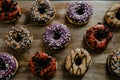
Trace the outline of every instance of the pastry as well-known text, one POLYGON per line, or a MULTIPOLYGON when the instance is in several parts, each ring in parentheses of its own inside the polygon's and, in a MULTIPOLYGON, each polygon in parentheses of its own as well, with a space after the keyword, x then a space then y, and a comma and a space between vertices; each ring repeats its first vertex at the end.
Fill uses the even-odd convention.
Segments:
POLYGON ((52 24, 54 25, 50 25, 49 28, 48 26, 43 36, 43 40, 50 48, 51 49, 60 49, 65 47, 70 39, 70 31, 69 30, 65 25, 61 24, 52 24))

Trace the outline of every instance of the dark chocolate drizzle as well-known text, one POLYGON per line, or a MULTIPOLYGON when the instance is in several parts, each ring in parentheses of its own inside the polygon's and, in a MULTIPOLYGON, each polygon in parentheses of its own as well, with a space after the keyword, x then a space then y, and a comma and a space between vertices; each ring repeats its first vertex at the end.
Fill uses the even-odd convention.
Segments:
POLYGON ((94 33, 94 34, 96 38, 100 41, 101 41, 107 37, 109 32, 107 31, 101 30, 99 30, 94 33))
POLYGON ((11 0, 9 3, 7 0, 3 0, 3 2, 1 6, 0 14, 3 14, 1 13, 5 12, 4 16, 8 16, 8 13, 14 11, 18 10, 17 9, 16 5, 17 7, 17 2, 13 1, 15 0, 11 0), (13 4, 14 4, 14 5, 13 6, 13 4))
MULTIPOLYGON (((71 68, 73 73, 74 72, 73 65, 74 64, 76 59, 79 58, 79 53, 77 53, 74 49, 74 51, 76 54, 74 58, 74 63, 72 59, 72 54, 70 52, 70 57, 71 65, 68 70, 69 72, 71 68)), ((91 59, 90 61, 87 65, 87 56, 84 55, 81 59, 82 61, 85 57, 86 70, 85 73, 87 71, 91 62, 91 59)), ((77 75, 80 70, 80 75, 81 73, 81 69, 82 68, 78 67, 75 75, 77 75)), ((81 50, 81 54, 84 54, 83 50, 81 50)), ((78 66, 80 65, 75 65, 78 66)), ((81 63, 82 65, 82 62, 81 63)), ((84 75, 84 74, 83 73, 83 75, 84 75)))
POLYGON ((120 20, 120 7, 116 13, 116 17, 119 21, 120 20))
POLYGON ((36 57, 37 53, 32 59, 33 63, 34 61, 35 66, 35 70, 38 75, 41 71, 42 70, 49 66, 51 61, 51 58, 44 59, 36 57))
POLYGON ((4 12, 8 12, 11 8, 12 4, 10 2, 9 4, 7 0, 4 0, 2 6, 1 7, 3 11, 4 9, 4 12))

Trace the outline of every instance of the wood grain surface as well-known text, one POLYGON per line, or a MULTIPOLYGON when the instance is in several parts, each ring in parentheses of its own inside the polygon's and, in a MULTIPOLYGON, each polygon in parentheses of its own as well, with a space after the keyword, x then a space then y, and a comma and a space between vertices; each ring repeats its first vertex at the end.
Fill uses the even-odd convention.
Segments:
POLYGON ((81 80, 79 79, 81 78, 70 75, 64 68, 64 61, 65 57, 69 54, 72 49, 79 48, 83 48, 87 49, 92 57, 92 64, 91 66, 85 75, 82 79, 83 80, 120 80, 107 73, 106 68, 105 70, 106 59, 109 54, 110 53, 115 49, 119 49, 120 47, 120 29, 111 29, 111 30, 113 33, 113 37, 111 41, 105 50, 100 52, 90 50, 84 43, 83 38, 83 36, 87 28, 91 27, 99 22, 102 22, 104 17, 105 11, 109 8, 116 3, 118 3, 118 1, 85 1, 92 5, 94 10, 94 13, 88 24, 84 26, 78 26, 70 24, 67 20, 65 16, 66 14, 66 7, 69 2, 67 1, 54 1, 51 3, 55 6, 56 12, 56 13, 55 17, 51 23, 45 26, 41 26, 33 23, 30 19, 29 14, 30 4, 34 1, 18 1, 22 9, 22 15, 20 19, 17 22, 13 23, 0 23, 0 50, 1 52, 4 51, 14 55, 17 59, 19 63, 19 67, 17 72, 15 76, 11 79, 14 80, 42 80, 41 78, 33 74, 32 73, 29 68, 29 61, 34 54, 38 51, 44 51, 48 53, 56 58, 58 62, 58 68, 55 74, 52 79, 53 80, 81 80), (28 29, 32 32, 34 36, 34 40, 32 45, 31 48, 26 51, 22 53, 19 53, 12 50, 8 48, 4 40, 4 36, 9 29, 13 26, 15 26, 16 25, 21 25, 27 28, 28 29), (47 26, 54 23, 60 23, 64 24, 70 29, 71 33, 71 40, 68 45, 64 49, 60 50, 51 50, 43 43, 42 39, 43 34, 45 31, 47 26))

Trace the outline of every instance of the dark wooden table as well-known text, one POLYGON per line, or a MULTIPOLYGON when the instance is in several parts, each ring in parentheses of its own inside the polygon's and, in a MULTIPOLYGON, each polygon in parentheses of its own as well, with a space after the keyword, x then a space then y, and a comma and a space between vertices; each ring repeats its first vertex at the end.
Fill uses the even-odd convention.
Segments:
POLYGON ((30 7, 30 4, 34 1, 18 1, 22 9, 22 17, 15 23, 3 24, 5 23, 0 23, 0 51, 4 51, 8 52, 16 57, 19 63, 19 67, 17 72, 15 76, 11 79, 14 80, 42 80, 41 78, 36 76, 32 74, 29 68, 29 61, 34 54, 39 50, 48 52, 49 53, 57 59, 59 65, 57 70, 52 80, 79 80, 79 77, 75 77, 70 75, 64 68, 64 60, 67 54, 68 55, 72 49, 79 48, 83 48, 87 49, 92 57, 92 64, 90 68, 82 80, 120 80, 106 73, 105 65, 107 56, 115 49, 119 49, 120 47, 120 29, 116 29, 112 30, 114 35, 111 42, 110 42, 108 46, 104 51, 100 52, 93 51, 88 48, 84 45, 83 38, 83 36, 87 28, 91 27, 99 22, 102 22, 104 17, 105 11, 109 8, 116 3, 118 3, 118 1, 85 1, 92 5, 94 9, 94 13, 88 24, 84 26, 78 26, 70 24, 66 19, 65 15, 66 13, 66 7, 69 2, 70 1, 54 1, 51 3, 55 6, 56 12, 56 14, 54 20, 49 24, 45 26, 41 26, 33 23, 30 19, 29 15, 28 15, 30 7), (21 25, 27 28, 28 29, 33 33, 34 37, 34 41, 30 49, 22 53, 18 53, 8 48, 4 40, 4 36, 9 29, 15 25, 21 25), (47 26, 54 23, 60 23, 64 24, 70 29, 71 33, 71 40, 66 48, 59 50, 53 51, 55 50, 51 50, 47 47, 44 44, 42 40, 43 33, 45 32, 47 26))

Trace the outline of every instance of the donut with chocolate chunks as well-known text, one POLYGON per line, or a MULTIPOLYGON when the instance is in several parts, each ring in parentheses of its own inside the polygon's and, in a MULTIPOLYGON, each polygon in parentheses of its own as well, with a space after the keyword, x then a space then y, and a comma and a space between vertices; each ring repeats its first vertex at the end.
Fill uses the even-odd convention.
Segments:
POLYGON ((17 20, 21 15, 21 9, 17 2, 16 2, 13 0, 0 0, 0 21, 3 22, 12 22, 17 20))
POLYGON ((101 49, 99 50, 104 49, 105 49, 110 41, 111 41, 113 35, 112 32, 108 31, 110 30, 102 24, 100 23, 98 23, 98 24, 90 28, 86 31, 85 38, 87 45, 92 49, 101 49))
POLYGON ((45 79, 49 79, 52 78, 52 77, 55 72, 57 68, 57 63, 56 59, 51 56, 50 56, 47 54, 43 52, 40 51, 38 52, 34 55, 30 61, 30 68, 33 73, 39 76, 40 76, 45 79))

